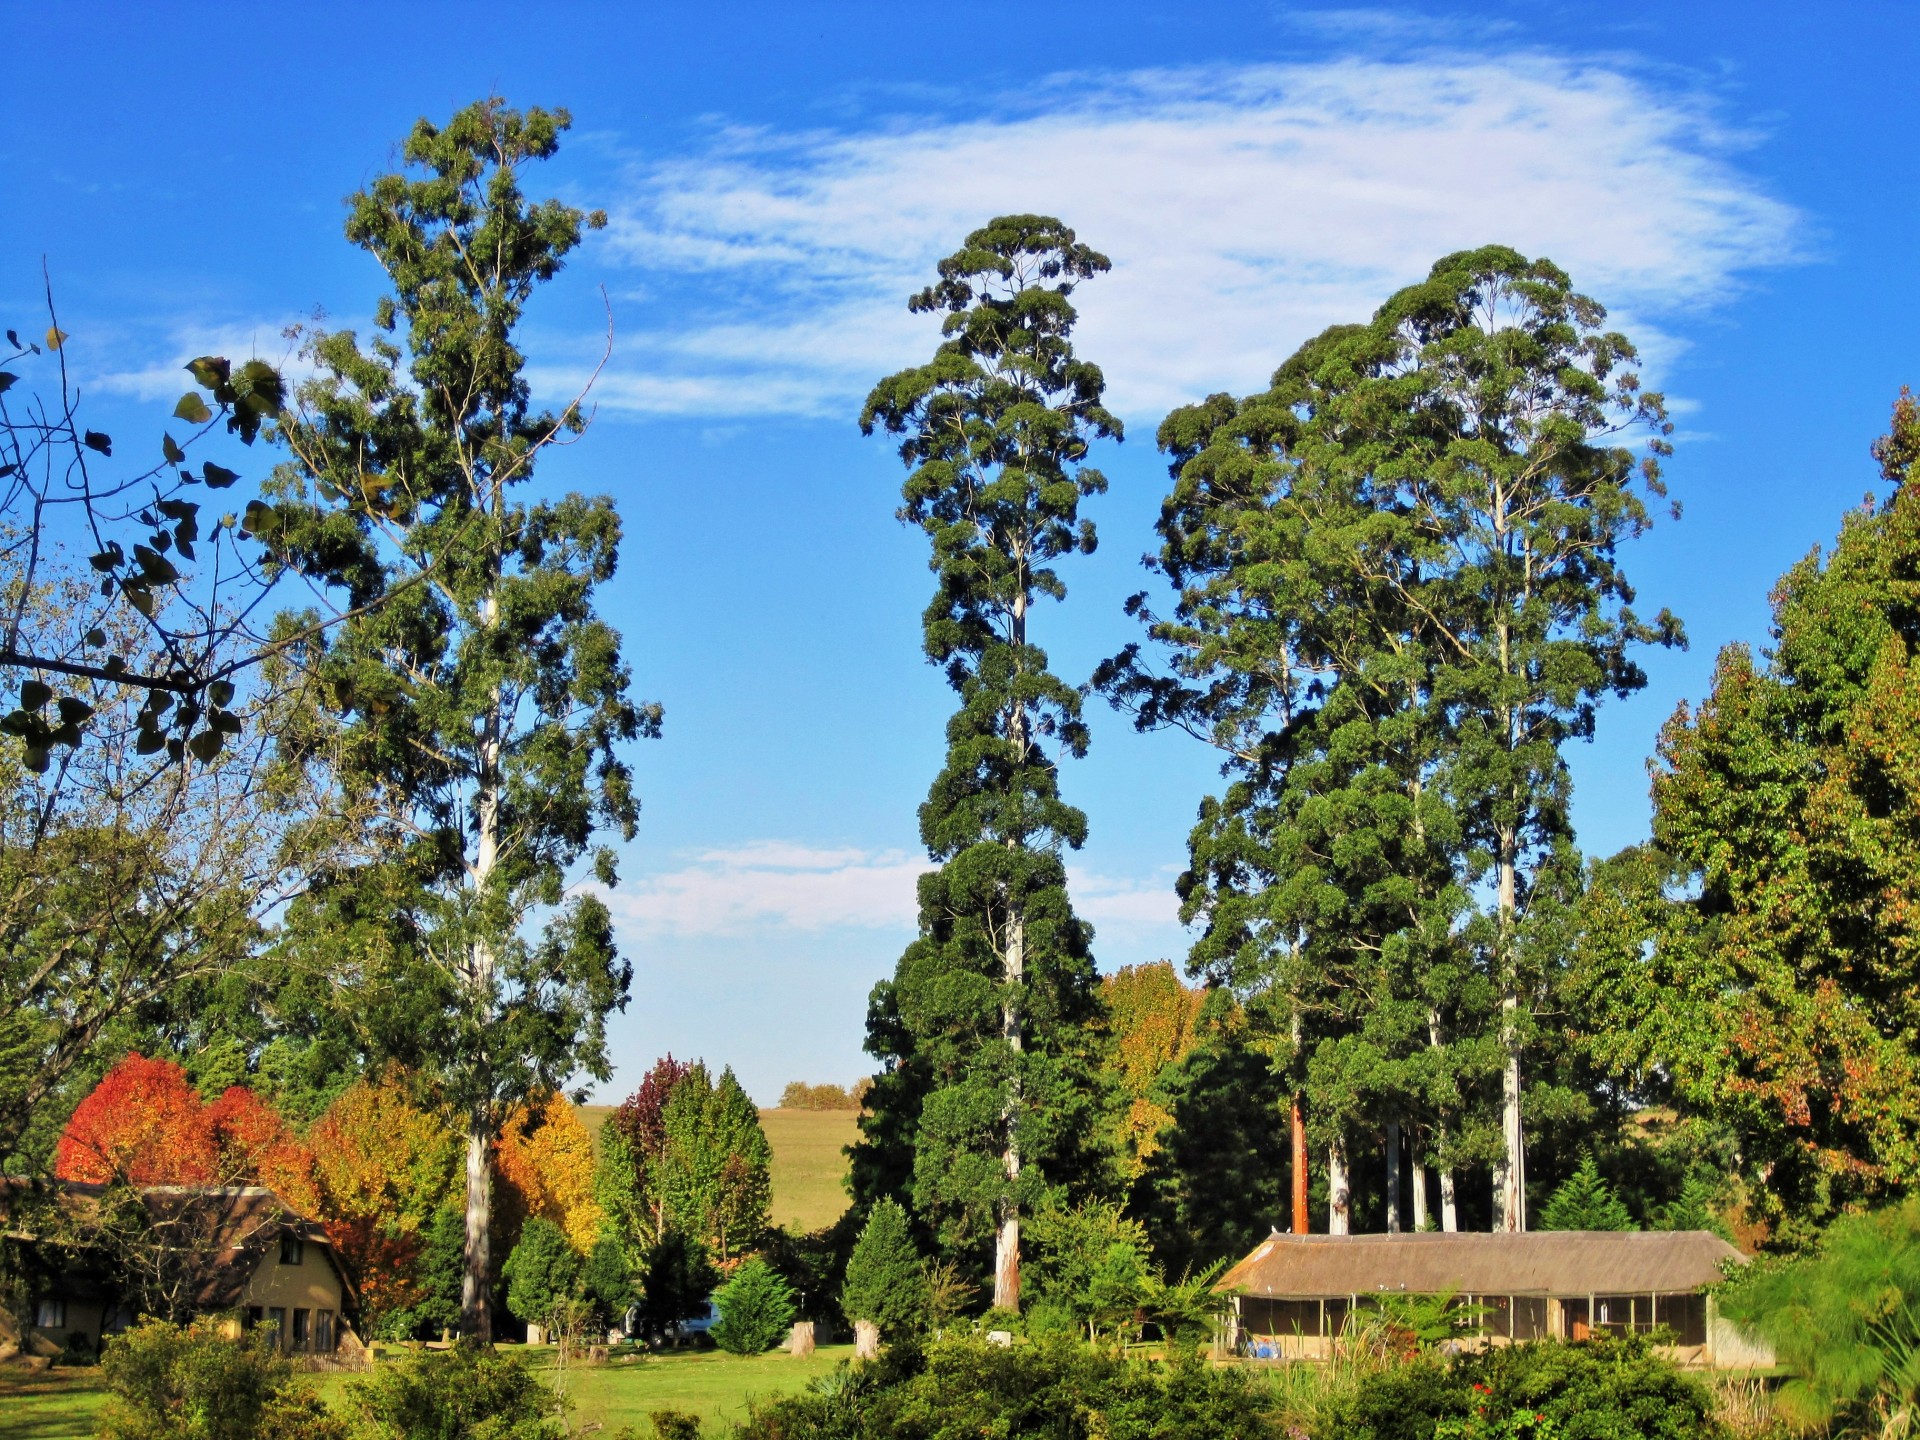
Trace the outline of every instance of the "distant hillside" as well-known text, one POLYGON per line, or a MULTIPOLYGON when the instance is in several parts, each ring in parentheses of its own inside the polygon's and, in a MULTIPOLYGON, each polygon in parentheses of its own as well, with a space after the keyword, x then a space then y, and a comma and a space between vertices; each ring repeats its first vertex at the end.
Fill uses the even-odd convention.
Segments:
MULTIPOLYGON (((772 1218, 775 1224, 800 1231, 822 1228, 837 1220, 849 1205, 844 1183, 848 1168, 843 1149, 858 1139, 856 1112, 762 1109, 760 1119, 772 1150, 772 1218)), ((587 1105, 578 1107, 578 1113, 589 1131, 596 1134, 615 1106, 587 1105)))

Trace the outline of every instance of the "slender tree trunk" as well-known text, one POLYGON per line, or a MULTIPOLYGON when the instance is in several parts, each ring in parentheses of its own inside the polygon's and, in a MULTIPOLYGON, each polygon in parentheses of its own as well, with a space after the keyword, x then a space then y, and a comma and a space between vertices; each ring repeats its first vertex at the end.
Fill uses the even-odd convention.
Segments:
POLYGON ((1401 1128, 1397 1122, 1389 1122, 1385 1129, 1386 1161, 1386 1223, 1388 1234, 1400 1234, 1402 1229, 1400 1203, 1401 1197, 1400 1170, 1401 1128))
POLYGON ((1498 884, 1500 969, 1501 973, 1501 1038, 1504 1055, 1502 1082, 1502 1122, 1503 1156, 1495 1168, 1494 1230, 1516 1233, 1526 1230, 1524 1135, 1521 1110, 1522 1092, 1517 961, 1514 951, 1514 920, 1517 896, 1517 837, 1508 829, 1499 838, 1498 884))
MULTIPOLYGON (((1014 1058, 1010 1070, 1003 1114, 1005 1137, 1002 1161, 1007 1188, 998 1206, 995 1258, 994 1307, 1018 1311, 1020 1298, 1020 1209, 1016 1191, 1021 1171, 1018 1125, 1022 1094, 1019 1058, 1025 1046, 1020 1002, 1026 966, 1026 933, 1018 898, 1010 896, 1003 968, 1002 1005, 1002 1036, 1014 1058)), ((1024 765, 1030 740, 1024 703, 1016 699, 1009 717, 1009 736, 1020 764, 1024 765)), ((1026 607, 1024 589, 1014 598, 1009 640, 1017 649, 1025 646, 1026 607)), ((1019 847, 1022 837, 1008 836, 1008 846, 1019 847)))
MULTIPOLYGON (((1017 1131, 1021 1091, 1020 1077, 1016 1069, 1009 1077, 1005 1113, 1006 1134, 1003 1164, 1008 1188, 999 1205, 995 1261, 994 1307, 1017 1311, 1020 1294, 1020 1210, 1015 1190, 1020 1176, 1021 1162, 1017 1131)), ((1010 918, 1005 960, 1006 982, 1002 1011, 1003 1037, 1017 1057, 1024 1048, 1017 989, 1024 977, 1025 942, 1024 919, 1016 914, 1010 918)))
POLYGON ((1293 1233, 1302 1235, 1310 1233, 1309 1195, 1309 1156, 1306 1132, 1304 1091, 1295 1091, 1292 1097, 1290 1122, 1292 1147, 1291 1168, 1292 1206, 1291 1224, 1293 1233))
MULTIPOLYGON (((1443 1166, 1438 1170, 1441 1211, 1441 1229, 1447 1233, 1458 1232, 1458 1218, 1454 1172, 1450 1166, 1443 1166)), ((1445 1128, 1443 1124, 1439 1131, 1443 1147, 1445 1143, 1445 1128)))
POLYGON ((1344 1136, 1337 1136, 1330 1145, 1328 1156, 1329 1188, 1329 1234, 1346 1235, 1351 1233, 1350 1184, 1347 1167, 1346 1143, 1344 1136))
MULTIPOLYGON (((486 892, 500 856, 502 697, 497 687, 490 697, 479 736, 475 798, 476 851, 470 878, 473 890, 474 918, 480 929, 471 941, 467 980, 471 1010, 482 1028, 490 1021, 495 1000, 495 954, 491 936, 486 933, 486 892)), ((476 1344, 491 1345, 490 1305, 491 1148, 494 1136, 490 1093, 475 1097, 468 1113, 466 1172, 465 1246, 461 1304, 463 1337, 476 1344)), ((497 598, 490 594, 481 605, 481 623, 491 627, 497 620, 497 598)))
POLYGON ((1415 1233, 1424 1232, 1429 1228, 1430 1218, 1427 1188, 1427 1171, 1424 1161, 1416 1154, 1410 1158, 1412 1201, 1412 1222, 1415 1233))

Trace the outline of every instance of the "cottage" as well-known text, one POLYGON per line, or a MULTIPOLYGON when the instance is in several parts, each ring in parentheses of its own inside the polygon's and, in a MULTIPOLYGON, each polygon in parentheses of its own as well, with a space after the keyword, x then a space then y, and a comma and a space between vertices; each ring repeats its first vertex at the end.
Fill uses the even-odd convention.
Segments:
POLYGON ((147 1186, 134 1191, 139 1207, 129 1222, 115 1223, 107 1187, 65 1183, 33 1195, 22 1185, 8 1191, 9 1237, 21 1245, 27 1264, 30 1316, 12 1318, 0 1311, 0 1343, 48 1354, 76 1345, 97 1351, 102 1339, 133 1324, 144 1294, 147 1307, 224 1316, 235 1337, 245 1328, 271 1323, 281 1352, 313 1366, 358 1362, 364 1352, 348 1320, 357 1303, 354 1288, 321 1226, 297 1213, 270 1189, 254 1186, 147 1186), (60 1219, 49 1224, 49 1203, 60 1219))
POLYGON ((1598 1332, 1629 1333, 1672 1332, 1669 1352, 1685 1364, 1743 1367, 1771 1363, 1772 1356, 1720 1318, 1706 1289, 1722 1277, 1725 1264, 1745 1262, 1737 1250, 1710 1232, 1579 1232, 1299 1235, 1275 1233, 1222 1277, 1217 1288, 1234 1294, 1229 1341, 1240 1352, 1267 1358, 1327 1358, 1350 1315, 1387 1295, 1455 1294, 1484 1311, 1481 1327, 1486 1343, 1503 1344, 1550 1338, 1580 1340, 1598 1332))

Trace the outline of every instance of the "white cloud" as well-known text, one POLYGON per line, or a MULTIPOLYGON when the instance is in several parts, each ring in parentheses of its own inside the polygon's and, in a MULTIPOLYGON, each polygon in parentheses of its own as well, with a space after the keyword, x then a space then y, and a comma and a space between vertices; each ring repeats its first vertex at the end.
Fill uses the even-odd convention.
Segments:
POLYGON ((1643 328, 1725 298, 1746 269, 1795 259, 1798 215, 1757 187, 1727 159, 1745 138, 1718 126, 1706 97, 1655 86, 1618 65, 1516 53, 1502 57, 1373 60, 1055 77, 1036 101, 985 118, 908 120, 860 132, 728 131, 705 152, 640 171, 608 237, 609 257, 680 284, 672 324, 628 335, 598 395, 602 405, 650 413, 728 414, 743 409, 844 416, 876 377, 929 351, 935 324, 905 312, 904 299, 968 230, 993 214, 1030 210, 1059 214, 1114 261, 1114 271, 1081 289, 1081 350, 1105 368, 1116 407, 1143 419, 1216 388, 1251 389, 1302 340, 1330 323, 1359 319, 1445 252, 1496 241, 1557 259, 1582 287, 1643 328))
MULTIPOLYGON (((166 357, 128 369, 103 368, 85 379, 91 388, 149 403, 175 400, 194 384, 186 368, 189 360, 208 355, 223 356, 237 365, 252 358, 263 358, 278 367, 291 385, 305 378, 311 370, 298 356, 295 345, 283 334, 294 320, 243 322, 179 321, 170 326, 164 338, 139 347, 144 354, 158 353, 166 357)), ((123 344, 108 349, 126 353, 132 348, 123 344)))
POLYGON ((760 841, 736 847, 699 852, 678 868, 646 874, 606 897, 616 919, 632 929, 649 934, 738 935, 760 930, 911 929, 916 919, 915 883, 929 863, 909 852, 819 847, 780 841, 760 841))
MULTIPOLYGON (((916 881, 931 866, 919 853, 848 846, 826 847, 776 839, 692 853, 678 867, 641 876, 606 896, 617 919, 629 930, 653 936, 737 936, 760 931, 912 930, 916 924, 916 881)), ((1095 874, 1075 867, 1069 870, 1069 889, 1077 911, 1110 938, 1160 938, 1179 929, 1170 872, 1142 879, 1095 874)))

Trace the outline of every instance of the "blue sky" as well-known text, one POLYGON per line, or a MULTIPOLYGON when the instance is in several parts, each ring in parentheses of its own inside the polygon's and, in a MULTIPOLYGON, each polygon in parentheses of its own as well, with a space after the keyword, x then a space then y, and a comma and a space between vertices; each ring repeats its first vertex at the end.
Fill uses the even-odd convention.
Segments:
MULTIPOLYGON (((606 596, 645 695, 666 704, 667 738, 635 748, 646 813, 614 903, 637 984, 615 1033, 617 1095, 664 1049, 732 1064, 762 1100, 788 1080, 857 1076, 865 995, 911 934, 916 808, 937 764, 950 695, 918 654, 925 542, 894 522, 898 461, 852 422, 871 380, 930 352, 935 334, 902 300, 973 224, 1011 209, 1057 212, 1115 262, 1082 292, 1081 352, 1103 365, 1131 438, 1100 457, 1113 491, 1090 507, 1103 547, 1064 571, 1071 596, 1038 620, 1059 671, 1076 680, 1133 635, 1122 615, 1167 477, 1151 435, 1169 406, 1216 389, 1251 390, 1308 334, 1368 311, 1446 251, 1495 240, 1554 257, 1636 337, 1680 424, 1669 479, 1686 512, 1626 557, 1647 610, 1670 604, 1688 624, 1691 651, 1650 656, 1648 690, 1603 712, 1599 739, 1574 753, 1581 842, 1606 853, 1646 833, 1646 755, 1676 702, 1699 695, 1722 643, 1764 639, 1767 589, 1875 480, 1866 450, 1900 384, 1919 380, 1915 146, 1920 19, 1912 5, 1437 5, 1373 10, 1220 3, 751 4, 269 6, 227 16, 181 5, 8 4, 8 122, 0 130, 0 314, 33 323, 44 256, 97 425, 130 433, 158 426, 194 353, 283 355, 282 326, 313 315, 364 327, 379 276, 339 235, 342 197, 385 167, 409 125, 488 93, 574 111, 575 134, 531 185, 613 214, 530 317, 538 384, 557 396, 599 356, 604 287, 616 329, 593 431, 547 469, 546 483, 613 493, 627 522, 622 572, 606 596)), ((1073 876, 1104 967, 1185 953, 1170 891, 1195 805, 1217 774, 1191 741, 1140 735, 1096 706, 1093 753, 1064 777, 1093 828, 1073 876)))

